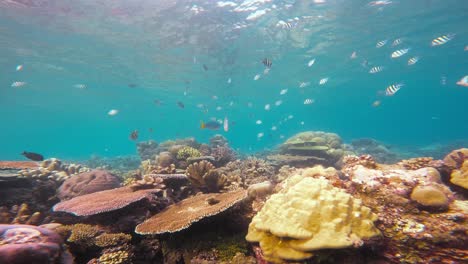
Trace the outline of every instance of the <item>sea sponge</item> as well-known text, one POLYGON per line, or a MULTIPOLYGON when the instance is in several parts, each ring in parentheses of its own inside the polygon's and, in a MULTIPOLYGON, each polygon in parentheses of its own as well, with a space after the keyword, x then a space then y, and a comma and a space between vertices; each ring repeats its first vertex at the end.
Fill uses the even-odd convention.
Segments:
POLYGON ((295 175, 286 181, 284 189, 269 198, 261 210, 252 220, 246 239, 251 242, 259 242, 266 260, 279 264, 285 260, 300 260, 308 258, 313 255, 312 251, 321 249, 344 248, 363 243, 361 239, 377 236, 381 233, 374 227, 373 222, 378 218, 370 209, 362 205, 361 200, 354 198, 349 194, 331 185, 326 179, 306 177, 307 173, 295 175))
POLYGON ((429 207, 434 207, 447 208, 449 204, 449 200, 447 196, 444 192, 439 184, 434 184, 428 185, 419 185, 414 188, 411 194, 411 199, 415 201, 421 205, 429 207))
POLYGON ((460 169, 456 170, 453 170, 451 174, 450 182, 454 184, 464 188, 464 189, 468 189, 468 160, 467 160, 463 162, 463 164, 460 169))
POLYGON ((177 155, 177 159, 180 160, 187 160, 188 158, 195 157, 200 157, 201 155, 201 154, 197 149, 187 146, 185 146, 178 150, 177 155))

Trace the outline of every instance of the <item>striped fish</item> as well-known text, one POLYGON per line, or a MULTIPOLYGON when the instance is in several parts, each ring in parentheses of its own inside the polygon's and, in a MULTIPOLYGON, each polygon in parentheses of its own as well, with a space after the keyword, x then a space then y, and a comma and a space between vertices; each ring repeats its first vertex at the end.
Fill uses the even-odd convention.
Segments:
POLYGON ((265 57, 262 61, 262 62, 266 67, 270 68, 272 65, 272 61, 270 59, 266 58, 265 57))
POLYGON ((383 47, 385 44, 386 46, 386 44, 388 40, 383 40, 378 42, 377 41, 376 47, 379 48, 383 47))
POLYGON ((369 71, 369 73, 374 74, 382 71, 384 68, 383 66, 374 66, 376 67, 372 67, 369 71))
POLYGON ((305 98, 304 105, 308 105, 313 103, 315 101, 312 99, 306 99, 305 98))
POLYGON ((409 50, 409 48, 405 48, 407 49, 402 49, 394 51, 391 55, 392 58, 397 58, 402 56, 406 54, 409 50))
POLYGON ((409 59, 407 65, 408 63, 408 67, 409 66, 416 64, 419 60, 419 57, 415 56, 417 57, 413 57, 409 59))
POLYGON ((449 41, 453 39, 455 35, 456 34, 449 34, 438 37, 432 40, 431 45, 432 46, 439 46, 445 44, 449 41))
POLYGON ((319 85, 323 85, 327 83, 328 82, 328 78, 323 78, 319 81, 319 85))
POLYGON ((402 44, 402 42, 403 42, 401 38, 398 38, 394 40, 392 44, 392 46, 396 46, 402 44))
POLYGON ((393 95, 400 90, 403 85, 404 84, 400 83, 398 84, 393 84, 387 87, 385 91, 385 95, 387 96, 391 96, 393 95))
POLYGON ((25 83, 27 82, 17 81, 15 83, 14 81, 11 85, 11 87, 21 87, 27 84, 25 83))

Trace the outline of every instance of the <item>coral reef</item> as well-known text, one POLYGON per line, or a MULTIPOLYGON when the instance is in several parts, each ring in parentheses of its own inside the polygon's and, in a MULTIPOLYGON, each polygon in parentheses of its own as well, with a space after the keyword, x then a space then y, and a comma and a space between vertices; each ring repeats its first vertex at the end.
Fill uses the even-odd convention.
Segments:
POLYGON ((367 168, 377 168, 377 163, 372 156, 368 155, 369 154, 365 154, 363 155, 358 156, 352 155, 348 155, 344 156, 341 162, 341 167, 344 168, 352 167, 357 165, 361 165, 367 168))
POLYGON ((342 190, 332 186, 327 180, 320 178, 303 177, 308 174, 307 169, 303 175, 295 175, 286 180, 283 190, 269 198, 262 209, 252 220, 246 239, 251 242, 259 242, 266 260, 276 263, 281 263, 285 260, 300 260, 309 258, 313 256, 313 251, 323 249, 336 249, 362 245, 362 240, 380 235, 379 230, 374 227, 373 223, 378 217, 367 207, 362 205, 361 200, 354 198, 342 190))
POLYGON ((437 161, 435 160, 431 157, 420 157, 416 158, 413 158, 405 160, 403 160, 397 163, 397 165, 398 165, 405 169, 410 170, 416 170, 427 167, 435 167, 439 166, 437 161))
POLYGON ((204 218, 218 214, 230 208, 243 200, 247 197, 247 192, 244 190, 237 190, 239 191, 217 194, 200 194, 186 199, 176 204, 170 206, 163 211, 155 215, 136 227, 135 232, 139 234, 148 235, 154 234, 173 233, 185 229, 204 218))
POLYGON ((141 180, 136 180, 128 184, 127 186, 136 191, 136 190, 143 189, 162 189, 166 186, 163 184, 163 180, 161 177, 157 177, 150 174, 144 175, 141 180))
POLYGON ((205 192, 218 192, 223 189, 228 183, 226 176, 223 174, 219 173, 211 163, 206 161, 201 161, 201 162, 190 164, 186 170, 186 174, 188 178, 195 190, 199 190, 205 192))
POLYGON ((58 196, 62 201, 66 200, 82 195, 115 188, 119 187, 120 183, 118 178, 112 174, 104 170, 92 170, 92 171, 81 173, 69 178, 62 183, 58 190, 58 196))
POLYGON ((24 177, 29 177, 34 179, 43 180, 51 179, 57 182, 61 182, 67 179, 72 175, 80 173, 89 171, 90 169, 82 166, 78 164, 65 164, 61 161, 54 158, 42 161, 37 169, 28 169, 22 170, 18 173, 24 177))
POLYGON ((137 145, 137 151, 139 156, 141 160, 154 159, 158 152, 158 144, 157 142, 153 140, 149 140, 149 141, 138 142, 137 145))
POLYGON ((31 213, 31 211, 26 203, 24 203, 19 206, 15 205, 10 208, 3 206, 0 207, 0 224, 20 224, 35 225, 39 225, 43 217, 41 213, 37 212, 31 213))
POLYGON ((468 190, 468 160, 465 160, 460 168, 458 169, 453 170, 451 174, 450 181, 453 184, 461 187, 465 189, 466 190, 468 190))
POLYGON ((306 167, 316 165, 332 166, 342 158, 345 154, 352 154, 351 152, 347 151, 340 138, 337 134, 318 131, 309 131, 305 132, 302 132, 295 135, 286 140, 279 148, 279 155, 271 155, 267 157, 267 159, 275 162, 279 166, 287 165, 288 164, 298 167, 306 167))
POLYGON ((227 164, 228 162, 236 160, 236 154, 234 150, 232 149, 227 145, 223 146, 217 146, 212 148, 211 151, 211 155, 214 159, 214 164, 219 167, 219 166, 223 166, 227 164))
POLYGON ((200 157, 201 155, 201 153, 196 149, 192 147, 187 146, 180 148, 177 152, 177 156, 176 156, 178 160, 185 160, 185 161, 189 158, 193 158, 200 157))
POLYGON ((390 151, 389 146, 370 138, 361 138, 363 139, 358 139, 351 141, 351 146, 354 152, 358 155, 363 155, 367 154, 372 156, 378 163, 392 164, 404 158, 399 153, 390 151))
POLYGON ((166 151, 159 153, 156 157, 156 164, 161 167, 168 167, 176 162, 171 153, 167 151, 166 151))
POLYGON ((6 225, 0 224, 0 262, 11 264, 19 264, 28 263, 43 264, 56 263, 71 264, 73 263, 73 259, 70 254, 66 251, 62 245, 62 240, 58 234, 51 230, 35 226, 27 225, 6 225))
POLYGON ((250 185, 262 182, 268 181, 275 182, 275 170, 273 166, 268 162, 262 159, 251 156, 244 160, 239 160, 233 161, 227 164, 224 168, 220 168, 223 174, 225 174, 230 182, 232 184, 236 183, 242 187, 246 187, 250 185))
POLYGON ((73 199, 58 203, 53 208, 54 211, 59 212, 65 212, 80 216, 88 216, 117 210, 144 199, 150 198, 153 194, 161 191, 161 189, 148 189, 136 190, 130 187, 123 187, 84 195, 73 198, 73 199))
POLYGON ((446 187, 440 184, 434 183, 430 185, 419 185, 414 188, 413 189, 410 196, 412 200, 416 201, 418 203, 423 206, 430 207, 441 208, 445 209, 448 208, 449 200, 444 190, 446 187))
POLYGON ((101 157, 94 155, 88 160, 84 161, 84 163, 88 168, 102 169, 110 171, 118 171, 124 173, 128 172, 128 171, 137 169, 139 166, 141 161, 139 157, 134 155, 125 156, 107 157, 101 157))
POLYGON ((445 156, 443 160, 445 165, 451 169, 457 169, 461 168, 465 160, 468 160, 468 148, 462 148, 460 149, 454 150, 445 156))
POLYGON ((10 170, 32 169, 40 167, 38 162, 28 161, 0 161, 0 170, 10 170))

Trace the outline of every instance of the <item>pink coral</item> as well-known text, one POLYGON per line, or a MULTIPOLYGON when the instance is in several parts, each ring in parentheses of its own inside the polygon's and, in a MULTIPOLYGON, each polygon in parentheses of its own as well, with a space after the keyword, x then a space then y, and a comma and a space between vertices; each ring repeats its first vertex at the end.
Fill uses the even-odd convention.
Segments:
POLYGON ((62 248, 62 239, 58 234, 51 230, 35 226, 27 225, 8 225, 0 224, 0 263, 16 264, 33 263, 37 264, 60 263, 70 264, 73 263, 72 257, 62 248))
POLYGON ((94 193, 76 197, 70 200, 58 203, 53 208, 54 211, 58 211, 70 213, 79 216, 88 216, 106 212, 114 211, 122 208, 141 200, 150 198, 152 194, 161 191, 160 189, 151 189, 135 190, 129 187, 123 187, 94 193))
POLYGON ((58 196, 61 200, 65 200, 73 198, 77 196, 83 195, 105 190, 116 188, 120 186, 118 178, 110 173, 104 170, 91 170, 93 171, 78 174, 78 175, 69 178, 63 182, 59 189, 58 196))

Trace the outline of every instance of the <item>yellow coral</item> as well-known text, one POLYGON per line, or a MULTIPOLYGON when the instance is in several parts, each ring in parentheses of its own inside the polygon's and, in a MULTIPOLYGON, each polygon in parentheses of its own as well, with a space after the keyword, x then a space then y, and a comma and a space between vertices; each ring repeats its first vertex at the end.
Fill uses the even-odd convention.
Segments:
POLYGON ((75 244, 91 245, 94 243, 94 239, 96 235, 100 232, 98 228, 95 226, 84 224, 76 224, 72 226, 71 227, 71 233, 67 240, 68 242, 77 243, 75 244))
POLYGON ((129 255, 128 252, 121 250, 119 251, 118 251, 107 253, 102 254, 98 260, 98 263, 103 264, 119 264, 128 263, 129 259, 129 255))
POLYGON ((95 245, 99 246, 100 247, 106 247, 119 245, 127 243, 131 240, 131 236, 127 234, 121 233, 117 233, 113 234, 103 234, 95 238, 95 245))
POLYGON ((468 189, 468 160, 466 161, 464 161, 462 167, 459 169, 458 170, 454 170, 451 174, 450 182, 454 184, 464 188, 464 189, 468 189))
POLYGON ((306 176, 316 174, 317 168, 290 177, 285 184, 285 189, 271 196, 262 209, 252 220, 246 239, 251 242, 259 242, 265 256, 265 259, 272 262, 279 263, 283 260, 302 260, 312 256, 314 250, 336 248, 345 248, 362 242, 361 238, 367 238, 379 235, 379 230, 374 227, 373 222, 378 218, 370 209, 362 205, 360 200, 355 198, 338 188, 334 187, 324 178, 312 178, 306 176))
POLYGON ((186 160, 189 158, 200 157, 201 155, 201 154, 197 149, 187 146, 186 146, 177 151, 177 159, 180 160, 186 160))

